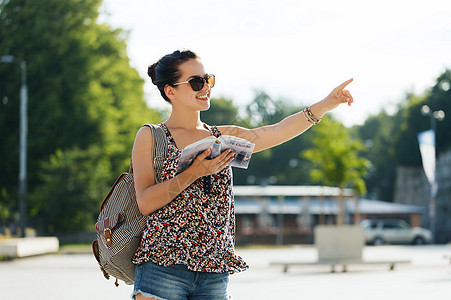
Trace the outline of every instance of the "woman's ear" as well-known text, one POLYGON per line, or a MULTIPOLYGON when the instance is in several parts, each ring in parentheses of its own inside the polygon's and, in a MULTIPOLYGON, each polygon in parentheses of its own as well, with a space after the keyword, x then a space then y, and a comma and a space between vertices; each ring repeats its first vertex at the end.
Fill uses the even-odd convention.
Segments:
POLYGON ((171 101, 175 99, 174 87, 170 86, 171 85, 167 85, 164 87, 164 91, 166 95, 171 101))

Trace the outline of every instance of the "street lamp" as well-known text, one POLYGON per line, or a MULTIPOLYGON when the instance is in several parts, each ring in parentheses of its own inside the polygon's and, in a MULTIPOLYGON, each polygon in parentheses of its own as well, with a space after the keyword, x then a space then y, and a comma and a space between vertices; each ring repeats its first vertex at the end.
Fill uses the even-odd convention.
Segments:
POLYGON ((17 58, 11 55, 4 55, 0 57, 0 63, 11 63, 20 65, 22 74, 21 78, 20 99, 20 127, 19 150, 20 153, 19 158, 19 200, 20 222, 21 236, 25 238, 26 210, 27 175, 27 134, 28 124, 27 116, 28 96, 26 80, 27 74, 27 68, 26 61, 20 58, 17 58))
POLYGON ((431 121, 431 128, 435 134, 436 131, 436 120, 442 121, 445 117, 445 112, 442 110, 435 111, 431 111, 430 107, 427 105, 423 105, 421 111, 422 114, 426 116, 429 116, 431 121))
POLYGON ((433 165, 432 180, 430 179, 431 188, 429 206, 429 213, 430 227, 433 235, 433 239, 435 239, 435 209, 436 205, 435 202, 438 189, 437 180, 435 173, 436 146, 436 122, 437 120, 441 121, 445 118, 445 114, 443 110, 432 111, 428 105, 423 105, 421 109, 421 113, 425 116, 429 116, 430 118, 431 129, 433 134, 433 158, 434 162, 433 165))

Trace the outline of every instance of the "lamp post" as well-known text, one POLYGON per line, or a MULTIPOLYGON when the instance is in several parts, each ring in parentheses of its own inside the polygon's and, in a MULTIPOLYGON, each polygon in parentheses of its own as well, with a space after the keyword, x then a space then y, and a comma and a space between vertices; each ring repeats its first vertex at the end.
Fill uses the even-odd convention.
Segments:
POLYGON ((435 234, 436 230, 435 225, 435 217, 436 197, 438 189, 435 167, 436 147, 436 122, 437 120, 441 121, 445 118, 445 114, 443 110, 432 111, 428 105, 423 105, 421 111, 424 116, 429 116, 430 118, 431 129, 433 133, 433 141, 434 153, 433 155, 434 159, 433 182, 431 182, 431 188, 429 206, 429 216, 430 226, 432 233, 434 241, 435 239, 435 234))
POLYGON ((4 55, 0 57, 0 63, 12 63, 20 65, 21 69, 20 107, 20 127, 19 150, 19 196, 20 225, 21 232, 21 236, 25 238, 26 212, 26 204, 27 182, 27 133, 28 129, 27 108, 28 96, 26 80, 27 74, 27 68, 26 61, 20 58, 17 58, 11 55, 4 55))
POLYGON ((421 111, 422 114, 430 117, 431 127, 435 135, 436 129, 436 120, 442 121, 445 117, 445 112, 442 110, 435 111, 431 111, 430 107, 427 105, 423 105, 421 111))

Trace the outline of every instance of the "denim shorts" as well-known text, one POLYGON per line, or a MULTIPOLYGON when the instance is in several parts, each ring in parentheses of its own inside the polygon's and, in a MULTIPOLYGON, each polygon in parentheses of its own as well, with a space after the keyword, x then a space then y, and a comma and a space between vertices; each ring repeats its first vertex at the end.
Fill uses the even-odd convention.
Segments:
POLYGON ((159 299, 173 300, 190 299, 219 299, 223 300, 232 298, 228 294, 227 290, 229 278, 229 273, 215 273, 197 272, 189 270, 183 265, 173 265, 168 267, 156 265, 152 262, 147 262, 137 266, 135 275, 134 290, 131 298, 134 299, 136 295, 140 293, 146 297, 153 297, 159 299))

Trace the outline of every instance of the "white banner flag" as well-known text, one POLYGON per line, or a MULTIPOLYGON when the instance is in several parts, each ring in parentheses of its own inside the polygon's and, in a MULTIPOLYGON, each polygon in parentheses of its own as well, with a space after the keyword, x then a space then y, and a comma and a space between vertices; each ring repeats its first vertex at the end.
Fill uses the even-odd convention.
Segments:
POLYGON ((435 168, 436 164, 435 149, 435 134, 433 130, 427 130, 429 131, 420 132, 418 135, 418 139, 420 151, 422 159, 423 167, 427 178, 432 187, 436 186, 435 185, 435 168))

